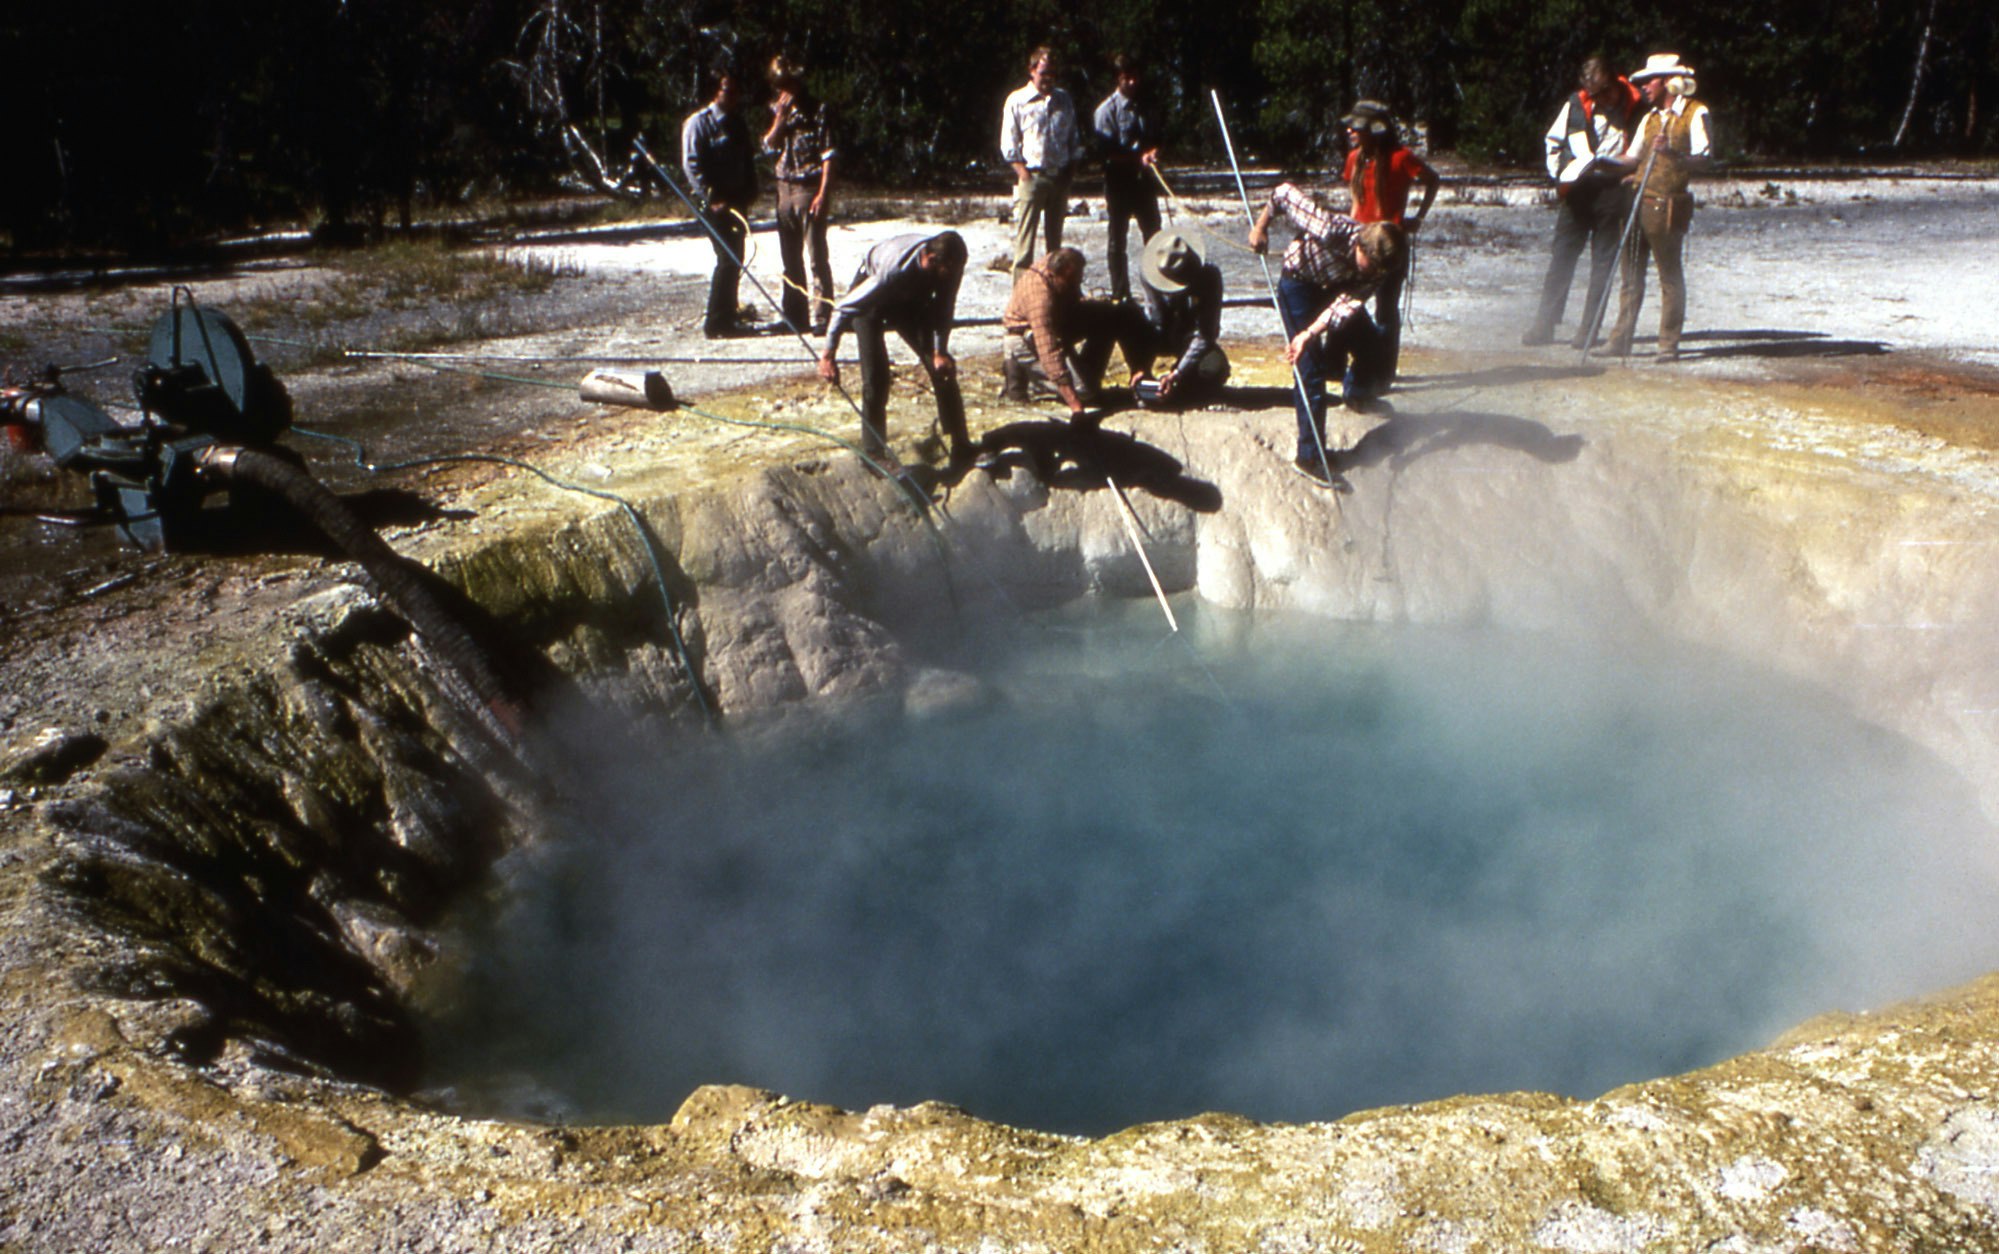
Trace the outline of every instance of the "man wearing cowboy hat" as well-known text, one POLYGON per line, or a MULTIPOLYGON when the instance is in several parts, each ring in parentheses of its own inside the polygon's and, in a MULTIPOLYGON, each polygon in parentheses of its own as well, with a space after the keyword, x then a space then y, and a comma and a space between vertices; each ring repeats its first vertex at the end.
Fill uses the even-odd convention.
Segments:
POLYGON ((1150 389, 1142 379, 1133 386, 1143 404, 1183 405, 1201 403, 1214 395, 1230 375, 1231 365, 1218 343, 1224 284, 1219 266, 1204 261, 1189 239, 1178 231, 1168 230, 1153 236, 1140 254, 1141 281, 1155 354, 1170 355, 1174 361, 1150 389))
POLYGON ((1685 312, 1683 248, 1695 203, 1689 189, 1690 175, 1706 166, 1713 153, 1708 107, 1694 98, 1694 73, 1675 52, 1650 55, 1645 66, 1628 77, 1642 91, 1649 110, 1635 128, 1633 140, 1617 162, 1632 173, 1627 180, 1639 188, 1638 223, 1641 235, 1624 261, 1619 313, 1604 353, 1620 356, 1629 355, 1644 294, 1646 253, 1656 261, 1661 292, 1661 308, 1656 363, 1677 362, 1685 312))

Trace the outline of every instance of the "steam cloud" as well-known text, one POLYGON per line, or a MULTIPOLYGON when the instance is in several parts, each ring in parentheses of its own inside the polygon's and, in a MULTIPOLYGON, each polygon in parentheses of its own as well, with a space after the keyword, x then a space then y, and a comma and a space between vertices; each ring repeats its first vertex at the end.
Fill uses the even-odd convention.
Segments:
POLYGON ((915 721, 888 705, 743 736, 643 747, 605 771, 606 815, 574 842, 513 868, 493 909, 470 921, 479 958, 437 1029, 439 1076, 475 1107, 596 1119, 663 1119, 698 1083, 746 1082, 851 1108, 939 1099, 1027 1126, 1089 1133, 1213 1108, 1294 1121, 1459 1092, 1529 1088, 1584 1096, 1749 1049, 1818 1011, 1879 1005, 1999 967, 1999 889, 1989 859, 1992 837, 1964 783, 1902 739, 1856 723, 1828 699, 1702 654, 1665 646, 1603 654, 1551 639, 1277 620, 1251 627, 1205 612, 1188 647, 1160 643, 1156 617, 1044 624, 1038 648, 983 642, 989 700, 915 721))

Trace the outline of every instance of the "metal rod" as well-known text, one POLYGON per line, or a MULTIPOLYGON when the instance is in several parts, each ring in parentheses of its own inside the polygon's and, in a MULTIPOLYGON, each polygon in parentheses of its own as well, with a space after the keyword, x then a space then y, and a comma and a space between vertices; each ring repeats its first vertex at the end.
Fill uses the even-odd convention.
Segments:
POLYGON ((1105 480, 1121 509, 1120 518, 1151 584, 1153 590, 1172 632, 1177 633, 1180 629, 1157 574, 1145 551, 1135 514, 1120 487, 1111 476, 1106 475, 1105 480))
MULTIPOLYGON (((769 291, 744 264, 741 256, 714 227, 686 193, 652 156, 641 136, 633 140, 634 151, 660 180, 683 202, 715 243, 737 266, 740 272, 747 277, 795 336, 812 362, 819 357, 802 331, 783 314, 781 303, 773 299, 769 291)), ((863 453, 862 460, 888 480, 903 489, 920 513, 927 518, 931 503, 908 479, 898 461, 893 472, 863 453)), ((868 427, 866 416, 860 405, 842 383, 835 381, 832 385, 860 419, 864 430, 868 427)), ((896 461, 885 447, 879 453, 885 460, 896 461)))
MULTIPOLYGON (((1306 421, 1305 425, 1311 429, 1320 463, 1329 489, 1334 485, 1334 476, 1318 421, 1314 421, 1312 404, 1301 373, 1293 362, 1291 371, 1306 421)), ((1234 149, 1218 90, 1211 89, 1212 101, 1248 223, 1254 229, 1255 215, 1251 208, 1239 162, 1234 149)), ((1277 314, 1288 346, 1293 332, 1284 311, 1266 254, 1258 252, 1271 303, 1277 314)))
MULTIPOLYGON (((1616 255, 1621 289, 1625 266, 1624 255, 1637 219, 1658 149, 1654 147, 1648 151, 1647 157, 1626 223, 1621 234, 1616 255)), ((1610 285, 1607 279, 1580 337, 1582 358, 1586 359, 1593 346, 1608 306, 1610 285)))

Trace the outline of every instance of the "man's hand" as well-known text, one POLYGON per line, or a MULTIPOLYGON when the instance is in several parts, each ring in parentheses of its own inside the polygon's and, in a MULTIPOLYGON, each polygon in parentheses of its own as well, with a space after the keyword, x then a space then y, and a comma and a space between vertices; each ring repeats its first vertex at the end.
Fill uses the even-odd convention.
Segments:
POLYGON ((1300 332, 1287 343, 1285 352, 1287 363, 1295 365, 1310 347, 1316 333, 1311 327, 1300 332))
POLYGON ((1162 399, 1171 395, 1177 380, 1177 371, 1168 369, 1158 380, 1158 394, 1162 399))
POLYGON ((933 368, 938 378, 944 380, 956 379, 957 371, 955 360, 948 352, 939 352, 933 355, 933 368))
POLYGON ((838 367, 834 357, 830 351, 821 355, 817 364, 817 371, 822 380, 831 383, 837 383, 839 379, 838 367))

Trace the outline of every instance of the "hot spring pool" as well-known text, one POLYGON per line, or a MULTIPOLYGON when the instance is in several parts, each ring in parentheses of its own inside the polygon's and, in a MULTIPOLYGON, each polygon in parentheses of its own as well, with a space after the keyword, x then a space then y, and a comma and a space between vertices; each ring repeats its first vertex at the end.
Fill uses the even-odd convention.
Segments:
POLYGON ((959 700, 910 715, 898 701, 669 744, 599 744, 589 814, 569 841, 513 858, 456 925, 464 958, 432 992, 432 1077, 449 1102, 485 1113, 591 1121, 663 1121, 699 1083, 746 1083, 854 1109, 938 1098, 994 1120, 1082 1134, 1213 1109, 1292 1122, 1470 1091, 1532 1089, 1584 1096, 1749 1049, 1819 1011, 1869 1008, 1999 967, 1999 894, 1989 830, 1965 784, 1908 741, 1856 722, 1828 697, 1707 654, 1657 643, 1601 648, 1553 638, 1182 611, 1186 632, 1170 639, 1154 606, 1073 609, 931 659, 980 674, 959 700))

